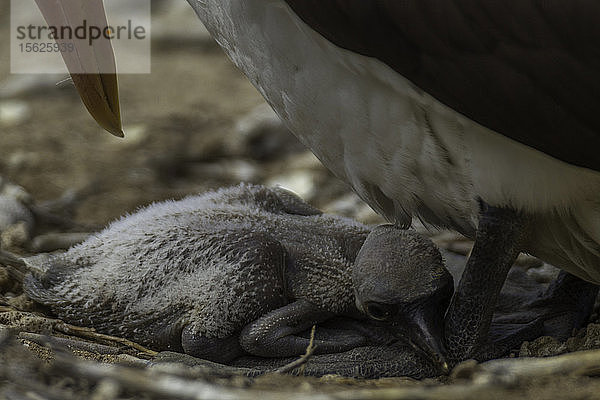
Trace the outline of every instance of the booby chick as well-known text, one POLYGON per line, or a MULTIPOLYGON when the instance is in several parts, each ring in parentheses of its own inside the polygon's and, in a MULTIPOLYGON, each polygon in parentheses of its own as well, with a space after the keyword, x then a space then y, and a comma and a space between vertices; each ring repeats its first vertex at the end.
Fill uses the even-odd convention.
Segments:
MULTIPOLYGON (((356 309, 352 273, 357 254, 370 232, 367 227, 350 219, 324 214, 285 189, 244 184, 176 201, 157 203, 112 223, 106 229, 62 254, 33 256, 24 260, 32 272, 24 280, 25 293, 34 300, 49 306, 62 319, 70 323, 92 327, 101 332, 126 337, 156 349, 182 351, 194 356, 220 362, 229 362, 243 354, 270 357, 297 356, 305 352, 310 340, 297 334, 315 325, 341 315, 363 321, 364 316, 356 309)), ((443 372, 443 361, 436 358, 439 351, 422 338, 439 336, 444 313, 453 291, 453 279, 443 265, 440 253, 430 240, 413 232, 381 226, 387 242, 395 248, 394 259, 385 264, 398 276, 410 277, 417 272, 428 277, 422 286, 394 295, 397 315, 407 313, 428 318, 415 318, 395 329, 396 336, 405 341, 411 363, 395 372, 419 377, 443 372)), ((334 353, 380 342, 369 330, 355 331, 345 330, 317 332, 316 353, 334 353)), ((366 305, 364 310, 374 318, 383 319, 375 306, 366 305)))

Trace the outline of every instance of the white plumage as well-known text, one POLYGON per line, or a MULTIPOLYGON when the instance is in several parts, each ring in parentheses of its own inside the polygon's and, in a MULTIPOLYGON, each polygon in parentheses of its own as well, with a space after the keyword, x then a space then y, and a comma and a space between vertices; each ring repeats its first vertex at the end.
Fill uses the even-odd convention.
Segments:
POLYGON ((377 211, 399 224, 408 224, 412 215, 419 215, 430 224, 454 228, 472 237, 477 227, 480 199, 491 205, 512 207, 532 215, 534 230, 527 245, 528 251, 584 279, 600 284, 600 173, 567 164, 483 127, 449 108, 421 90, 382 62, 335 46, 309 27, 281 0, 188 0, 210 32, 237 66, 242 70, 289 127, 335 175, 351 184, 360 197, 377 211))

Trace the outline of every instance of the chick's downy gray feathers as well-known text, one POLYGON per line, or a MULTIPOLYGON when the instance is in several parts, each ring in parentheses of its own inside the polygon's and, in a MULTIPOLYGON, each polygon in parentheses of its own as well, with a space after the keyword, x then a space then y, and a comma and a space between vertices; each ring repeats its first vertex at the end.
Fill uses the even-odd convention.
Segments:
POLYGON ((343 312, 353 304, 351 269, 355 256, 368 233, 367 227, 348 219, 323 214, 288 191, 245 184, 175 201, 156 203, 112 223, 103 231, 61 255, 32 258, 27 261, 43 272, 29 275, 25 282, 26 293, 34 300, 49 305, 59 317, 71 323, 91 326, 104 333, 121 335, 158 348, 176 348, 182 328, 186 326, 197 334, 209 338, 222 338, 232 335, 248 323, 294 299, 303 298, 328 311, 343 312))

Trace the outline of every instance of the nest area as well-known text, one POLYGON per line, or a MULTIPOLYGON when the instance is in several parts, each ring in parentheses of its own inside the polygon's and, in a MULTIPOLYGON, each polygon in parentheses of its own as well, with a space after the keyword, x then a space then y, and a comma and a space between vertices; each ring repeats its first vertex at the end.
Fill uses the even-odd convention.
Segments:
MULTIPOLYGON (((33 312, 16 311, 10 306, 1 306, 0 312, 0 398, 17 399, 253 399, 259 396, 266 399, 369 399, 469 399, 510 397, 515 398, 594 398, 600 388, 600 350, 581 351, 544 358, 507 358, 479 364, 473 361, 467 361, 457 366, 449 377, 419 381, 401 377, 366 380, 347 378, 331 375, 318 378, 271 373, 256 377, 248 377, 244 371, 208 362, 189 364, 170 360, 122 339, 98 335, 89 330, 71 326, 33 312)), ((597 340, 600 326, 591 324, 582 338, 586 340, 597 340)), ((539 348, 544 347, 543 343, 536 343, 539 348)))

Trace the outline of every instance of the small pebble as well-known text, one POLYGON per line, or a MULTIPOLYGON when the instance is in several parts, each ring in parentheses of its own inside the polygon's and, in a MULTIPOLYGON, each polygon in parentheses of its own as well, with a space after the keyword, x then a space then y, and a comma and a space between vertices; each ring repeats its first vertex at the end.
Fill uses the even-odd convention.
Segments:
POLYGON ((324 211, 326 212, 353 218, 365 224, 378 224, 385 223, 385 219, 379 215, 374 211, 355 194, 353 193, 348 193, 331 202, 324 207, 324 211))
POLYGON ((32 196, 26 192, 24 188, 18 185, 12 183, 5 179, 0 176, 0 196, 5 196, 10 197, 24 204, 30 204, 32 201, 32 196))
POLYGON ((38 166, 41 162, 40 154, 35 152, 15 151, 9 155, 6 161, 6 165, 10 171, 18 171, 25 168, 30 168, 38 166))
POLYGON ((266 186, 280 186, 293 192, 302 198, 310 201, 314 197, 316 190, 314 175, 308 171, 302 170, 294 170, 284 174, 275 176, 271 178, 266 182, 266 186))
POLYGON ((382 224, 387 222, 384 218, 371 209, 368 205, 364 204, 359 207, 354 216, 354 218, 360 222, 369 225, 382 224))
POLYGON ((600 324, 590 323, 586 328, 581 330, 576 336, 572 337, 567 340, 566 345, 569 351, 576 351, 598 349, 600 348, 600 324))
POLYGON ((148 132, 147 126, 144 124, 134 124, 123 126, 124 138, 118 138, 111 135, 106 135, 103 137, 116 147, 123 147, 127 146, 133 147, 144 143, 149 137, 148 132))
POLYGON ((531 342, 523 342, 519 351, 519 357, 545 357, 558 355, 567 352, 567 347, 565 343, 562 343, 555 339, 549 336, 543 336, 531 342))
POLYGON ((16 224, 23 223, 27 234, 29 234, 33 228, 34 224, 34 217, 30 210, 19 200, 12 196, 0 195, 0 232, 3 232, 16 224))
POLYGON ((450 244, 458 242, 465 242, 472 246, 472 241, 468 239, 464 236, 456 232, 448 230, 443 230, 438 232, 433 235, 430 235, 433 242, 440 247, 447 248, 450 244))
POLYGON ((0 103, 0 124, 6 127, 18 125, 26 121, 31 115, 31 109, 27 102, 15 100, 7 100, 0 103))
POLYGON ((108 378, 103 379, 97 384, 95 389, 90 398, 90 400, 109 400, 118 398, 118 397, 122 390, 121 386, 113 380, 108 378))
POLYGON ((479 363, 475 360, 471 359, 462 362, 455 366, 451 372, 450 375, 451 380, 471 379, 476 372, 477 372, 479 368, 479 363))
POLYGON ((24 221, 20 221, 7 227, 0 232, 0 247, 12 251, 25 248, 30 241, 31 233, 31 229, 32 229, 28 223, 24 221))
POLYGON ((142 367, 145 367, 151 364, 151 361, 146 360, 127 354, 121 353, 116 356, 115 359, 116 362, 123 365, 142 367))
POLYGON ((353 193, 348 193, 343 196, 334 200, 328 204, 324 207, 324 211, 330 213, 351 217, 355 214, 356 210, 361 206, 362 201, 358 196, 353 193))

